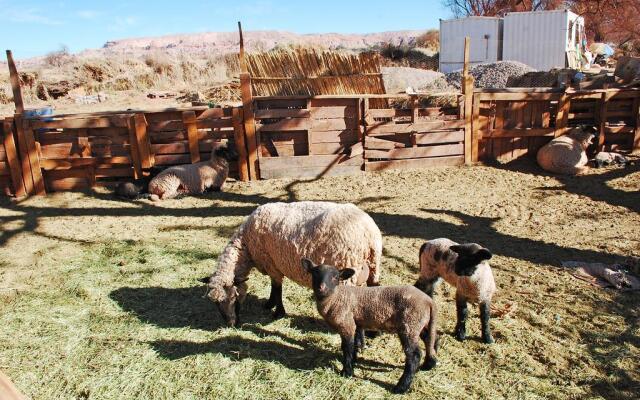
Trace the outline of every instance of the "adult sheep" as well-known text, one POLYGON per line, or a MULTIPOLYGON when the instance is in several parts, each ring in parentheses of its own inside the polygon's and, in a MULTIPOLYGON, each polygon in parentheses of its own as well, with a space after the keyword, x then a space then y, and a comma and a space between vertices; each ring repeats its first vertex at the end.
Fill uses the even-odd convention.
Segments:
POLYGON ((306 201, 290 203, 270 203, 258 207, 237 230, 219 257, 216 270, 211 276, 200 280, 208 285, 207 297, 216 303, 221 314, 230 326, 238 324, 239 308, 246 297, 248 276, 253 266, 271 278, 271 294, 264 308, 271 309, 275 307, 274 318, 285 316, 285 310, 282 301, 282 285, 284 276, 308 288, 312 288, 311 275, 299 266, 302 257, 310 257, 319 262, 333 265, 340 269, 350 268, 356 271, 355 275, 344 283, 351 285, 377 286, 379 281, 382 246, 382 236, 379 229, 371 217, 353 204, 340 204, 329 202, 315 202, 306 201))
POLYGON ((223 145, 214 150, 210 160, 191 164, 179 165, 168 168, 161 172, 149 182, 148 191, 149 191, 151 200, 167 199, 175 197, 180 194, 201 194, 211 188, 215 191, 220 191, 228 176, 229 168, 229 162, 237 159, 237 155, 235 151, 227 145, 223 145))
POLYGON ((554 139, 540 149, 537 154, 537 161, 541 168, 549 172, 568 175, 574 175, 582 173, 589 169, 587 168, 588 159, 586 152, 587 148, 591 145, 594 138, 593 128, 575 128, 567 134, 554 139))

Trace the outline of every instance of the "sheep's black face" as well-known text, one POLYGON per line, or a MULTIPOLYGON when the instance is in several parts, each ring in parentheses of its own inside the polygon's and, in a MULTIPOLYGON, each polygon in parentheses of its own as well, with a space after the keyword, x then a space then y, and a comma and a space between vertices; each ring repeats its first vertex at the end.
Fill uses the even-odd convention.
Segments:
POLYGON ((317 299, 321 299, 331 295, 342 279, 343 280, 348 279, 356 273, 353 269, 346 269, 339 271, 336 267, 328 265, 315 265, 310 259, 302 259, 302 266, 307 272, 311 274, 312 280, 312 288, 317 299))
POLYGON ((234 147, 227 144, 216 149, 215 152, 216 157, 223 158, 227 160, 228 161, 236 161, 238 160, 238 156, 237 152, 234 147))
POLYGON ((451 246, 450 250, 454 252, 458 255, 455 261, 454 266, 455 273, 460 276, 470 276, 474 274, 477 268, 477 266, 485 260, 491 259, 492 255, 488 250, 474 243, 451 246))

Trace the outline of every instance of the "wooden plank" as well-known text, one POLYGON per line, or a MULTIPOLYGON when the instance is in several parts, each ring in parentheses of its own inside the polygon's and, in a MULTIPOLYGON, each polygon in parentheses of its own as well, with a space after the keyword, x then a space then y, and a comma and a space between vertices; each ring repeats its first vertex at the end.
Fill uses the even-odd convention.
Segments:
POLYGON ((529 129, 496 129, 491 132, 487 137, 492 138, 509 138, 528 137, 551 136, 555 136, 556 133, 560 132, 561 135, 565 133, 571 128, 565 128, 558 130, 554 128, 531 128, 529 129))
POLYGON ((31 166, 28 155, 28 147, 25 139, 23 121, 20 115, 16 113, 14 120, 14 125, 16 132, 16 136, 18 143, 19 157, 21 162, 21 166, 23 181, 25 188, 26 196, 34 195, 34 184, 31 172, 31 166))
POLYGON ((364 157, 367 159, 407 159, 414 158, 435 157, 457 155, 464 155, 464 144, 446 144, 444 145, 429 146, 423 147, 399 148, 386 151, 384 150, 365 150, 364 157))
POLYGON ((312 143, 332 143, 337 142, 351 144, 356 142, 359 140, 357 130, 347 129, 346 130, 314 132, 312 136, 312 143))
POLYGON ((264 110, 255 110, 255 118, 258 119, 285 118, 309 118, 311 115, 310 110, 306 109, 268 109, 264 110))
POLYGON ((256 126, 253 108, 253 102, 251 90, 251 83, 249 74, 245 72, 240 74, 241 88, 241 94, 243 106, 243 114, 244 128, 247 146, 247 154, 249 162, 249 174, 252 181, 260 178, 258 154, 258 146, 260 142, 260 132, 256 130, 256 126))
POLYGON ((118 168, 96 168, 93 174, 96 178, 124 177, 134 177, 134 169, 131 167, 120 167, 118 168))
POLYGON ((122 115, 88 118, 77 118, 55 119, 51 121, 47 120, 33 119, 29 119, 28 121, 32 129, 85 129, 108 128, 128 128, 128 122, 130 118, 130 114, 122 115))
POLYGON ((65 170, 90 166, 93 166, 97 168, 110 168, 119 165, 124 165, 131 164, 131 158, 119 156, 120 157, 104 157, 86 158, 64 159, 41 159, 41 168, 46 171, 59 170, 65 170))
POLYGON ((232 113, 233 107, 226 107, 222 108, 208 108, 204 110, 200 111, 201 110, 193 109, 192 111, 196 112, 197 117, 198 121, 206 119, 214 119, 227 117, 231 117, 232 113))
POLYGON ((344 106, 332 106, 314 107, 310 106, 309 112, 310 118, 321 119, 339 119, 344 118, 353 119, 357 118, 358 114, 357 107, 354 107, 354 105, 346 105, 344 106))
POLYGON ((54 192, 63 191, 84 190, 90 188, 89 183, 86 177, 72 177, 68 178, 56 178, 58 179, 50 178, 47 179, 47 190, 54 192))
POLYGON ((473 95, 472 118, 472 139, 471 137, 472 145, 471 153, 472 155, 472 162, 478 162, 479 158, 479 142, 483 134, 481 130, 480 121, 480 104, 481 100, 479 95, 475 94, 473 95))
POLYGON ((437 167, 456 166, 464 164, 464 155, 459 156, 426 158, 402 160, 382 161, 367 161, 364 167, 366 171, 379 171, 393 169, 412 169, 437 167))
MULTIPOLYGON (((464 107, 464 146, 465 164, 469 165, 473 162, 472 153, 472 124, 473 102, 472 96, 473 92, 474 80, 473 76, 468 76, 468 70, 464 80, 464 88, 463 93, 465 94, 464 107)), ((465 64, 468 69, 468 56, 470 41, 467 36, 465 39, 465 54, 466 60, 465 64)))
POLYGON ((242 110, 234 106, 233 111, 234 142, 236 147, 236 151, 238 155, 238 163, 239 179, 244 182, 249 181, 249 168, 245 138, 242 122, 243 119, 242 114, 242 110))
POLYGON ((605 131, 607 119, 607 92, 601 94, 601 98, 599 101, 598 107, 597 122, 599 134, 597 147, 598 151, 604 151, 604 147, 606 138, 606 131, 605 131))
POLYGON ((609 134, 634 134, 635 132, 635 127, 631 126, 605 126, 604 130, 605 134, 605 136, 609 134))
POLYGON ((135 134, 139 153, 140 153, 141 166, 145 169, 151 168, 154 164, 153 156, 151 151, 151 147, 149 135, 147 131, 147 123, 144 114, 140 113, 136 113, 134 117, 135 123, 135 134))
POLYGON ((13 118, 6 118, 3 122, 3 135, 4 133, 3 143, 6 156, 6 161, 10 169, 11 180, 14 191, 14 195, 19 198, 26 196, 26 192, 22 172, 22 168, 20 162, 14 137, 13 127, 14 125, 13 118))
POLYGON ((197 120, 197 125, 196 123, 198 129, 210 129, 233 128, 233 122, 232 118, 220 118, 218 119, 209 119, 197 120))
POLYGON ((12 89, 15 107, 15 114, 24 114, 24 105, 18 72, 13 58, 11 50, 6 50, 7 62, 9 70, 10 76, 10 81, 12 89))
MULTIPOLYGON (((465 142, 465 152, 467 139, 465 130, 459 130, 457 131, 444 131, 440 132, 418 133, 412 135, 415 137, 415 143, 419 145, 432 144, 436 144, 454 142, 465 142)), ((469 139, 469 144, 473 141, 469 139)), ((465 160, 466 163, 466 157, 465 160)))
POLYGON ((267 169, 294 169, 300 167, 324 167, 336 164, 341 165, 361 165, 363 161, 361 157, 353 157, 349 158, 344 155, 315 155, 311 156, 276 157, 268 158, 264 156, 261 160, 261 166, 267 169))
POLYGON ((148 130, 154 132, 179 131, 185 129, 184 124, 182 120, 159 120, 154 121, 148 121, 148 130))
POLYGON ((558 102, 558 106, 556 118, 556 131, 555 136, 557 137, 563 134, 563 128, 566 128, 568 123, 568 116, 571 104, 571 100, 569 96, 565 93, 561 97, 558 102))
POLYGON ((265 169, 262 173, 262 179, 268 179, 291 178, 295 179, 306 178, 316 178, 331 176, 352 175, 360 173, 363 168, 359 165, 337 165, 333 166, 321 166, 301 167, 297 167, 294 169, 289 168, 273 169, 265 169))
POLYGON ((185 111, 182 116, 182 120, 187 132, 187 136, 189 148, 189 152, 191 157, 191 163, 195 163, 200 162, 200 156, 198 142, 198 133, 197 129, 195 112, 191 111, 185 111))
POLYGON ((479 96, 482 101, 557 101, 562 97, 562 93, 534 93, 536 92, 528 93, 508 93, 504 92, 500 93, 479 93, 475 92, 473 96, 479 96))
POLYGON ((311 123, 309 129, 320 132, 321 131, 332 131, 348 129, 357 129, 358 126, 356 118, 344 118, 342 119, 311 119, 311 123))
POLYGON ((405 143, 392 141, 390 140, 386 140, 374 137, 370 137, 366 136, 364 141, 364 145, 365 149, 373 150, 377 149, 382 150, 390 150, 396 148, 405 148, 407 147, 405 143))
POLYGON ((27 121, 22 119, 19 115, 15 117, 16 124, 20 123, 23 127, 23 133, 28 152, 27 151, 33 182, 33 193, 40 196, 46 195, 46 190, 42 174, 38 149, 35 142, 34 133, 27 121))
POLYGON ((344 153, 350 146, 340 143, 310 143, 309 146, 309 155, 328 155, 344 153))
POLYGON ((305 131, 309 129, 311 125, 310 119, 306 118, 294 118, 290 119, 285 119, 277 122, 266 124, 256 124, 257 129, 261 132, 268 132, 291 131, 305 131))
POLYGON ((129 151, 132 161, 134 169, 134 178, 139 180, 142 176, 142 166, 140 156, 140 152, 137 141, 136 136, 136 128, 135 115, 130 115, 128 122, 129 136, 131 145, 130 146, 129 151))
POLYGON ((452 120, 448 121, 440 120, 435 121, 428 121, 404 124, 396 124, 392 122, 384 123, 376 123, 373 125, 367 127, 367 136, 374 136, 403 133, 414 133, 427 132, 432 130, 447 129, 464 129, 465 121, 463 120, 452 120))

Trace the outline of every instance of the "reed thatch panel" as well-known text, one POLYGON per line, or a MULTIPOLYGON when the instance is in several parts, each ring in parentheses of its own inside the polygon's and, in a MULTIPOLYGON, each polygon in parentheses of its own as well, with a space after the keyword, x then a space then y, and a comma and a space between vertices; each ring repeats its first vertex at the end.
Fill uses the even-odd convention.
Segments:
POLYGON ((293 50, 278 50, 265 53, 247 54, 246 59, 249 73, 251 77, 253 96, 320 95, 363 94, 384 94, 385 92, 378 55, 374 53, 346 54, 328 51, 321 51, 313 49, 295 49, 293 50))

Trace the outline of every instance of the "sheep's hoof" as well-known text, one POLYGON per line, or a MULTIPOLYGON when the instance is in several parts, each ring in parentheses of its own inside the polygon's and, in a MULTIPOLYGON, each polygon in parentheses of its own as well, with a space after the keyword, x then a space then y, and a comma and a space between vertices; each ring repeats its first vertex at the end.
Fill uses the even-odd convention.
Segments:
POLYGON ((437 363, 437 359, 435 358, 427 358, 423 364, 421 368, 423 370, 430 370, 436 367, 437 363))
POLYGON ((276 309, 273 313, 272 315, 275 320, 280 319, 286 317, 286 313, 284 309, 276 309))
POLYGON ((466 340, 466 332, 465 332, 461 330, 456 330, 455 334, 455 338, 459 341, 461 341, 461 342, 466 340))
POLYGON ((395 394, 402 394, 407 392, 409 388, 408 386, 404 385, 397 385, 393 387, 391 391, 395 394))
POLYGON ((483 340, 485 344, 493 344, 495 342, 491 335, 487 335, 489 336, 483 336, 483 340))

